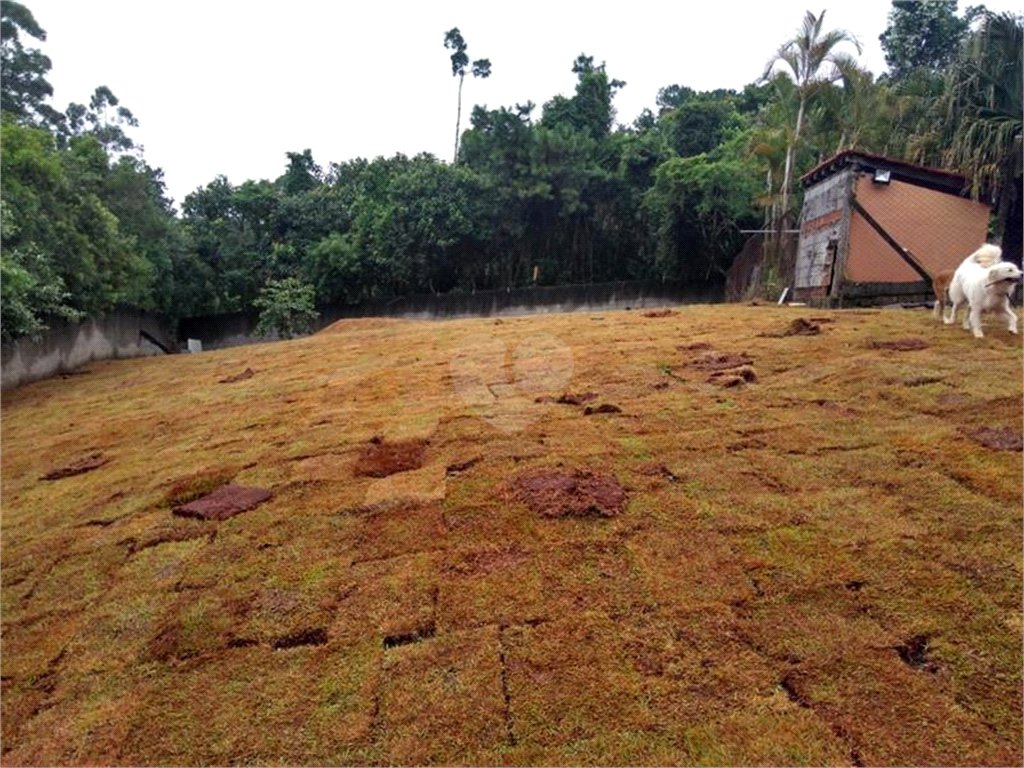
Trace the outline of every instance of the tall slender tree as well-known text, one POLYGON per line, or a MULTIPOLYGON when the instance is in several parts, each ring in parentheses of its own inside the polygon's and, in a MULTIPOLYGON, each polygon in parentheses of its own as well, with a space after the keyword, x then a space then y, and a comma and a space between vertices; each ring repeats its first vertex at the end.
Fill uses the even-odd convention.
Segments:
POLYGON ((46 32, 38 23, 30 10, 22 4, 13 0, 4 0, 0 5, 0 110, 16 119, 52 126, 59 125, 62 116, 44 101, 54 93, 52 87, 46 78, 51 68, 51 60, 36 48, 27 48, 22 44, 25 36, 41 41, 46 41, 46 32))
POLYGON ((799 104, 794 131, 787 149, 781 193, 781 215, 783 222, 788 212, 788 200, 790 191, 794 149, 800 138, 807 102, 817 94, 823 86, 841 78, 841 68, 852 62, 850 56, 835 50, 842 42, 853 43, 859 55, 862 47, 854 35, 844 29, 822 33, 825 10, 817 16, 808 10, 797 34, 783 45, 768 63, 761 80, 768 81, 776 65, 780 62, 788 67, 790 76, 796 85, 799 97, 799 104))
MULTIPOLYGON (((467 66, 469 65, 469 59, 466 53, 467 46, 457 26, 446 33, 444 43, 446 48, 452 50, 451 60, 453 76, 457 76, 459 80, 457 118, 453 164, 458 163, 458 154, 460 134, 462 88, 467 66)), ((487 59, 479 59, 472 62, 471 75, 482 79, 489 77, 491 73, 491 62, 487 59)))

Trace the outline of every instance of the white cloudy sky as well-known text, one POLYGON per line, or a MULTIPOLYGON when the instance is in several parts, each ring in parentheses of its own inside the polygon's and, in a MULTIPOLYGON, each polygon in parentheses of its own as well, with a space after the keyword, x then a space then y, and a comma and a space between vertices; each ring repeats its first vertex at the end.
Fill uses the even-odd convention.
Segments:
MULTIPOLYGON (((450 160, 453 145, 457 87, 443 43, 444 31, 458 25, 466 40, 470 59, 489 57, 494 71, 489 80, 466 80, 463 98, 463 128, 474 103, 495 107, 533 100, 539 107, 557 93, 572 95, 574 58, 584 52, 606 63, 609 74, 628 83, 615 99, 619 122, 629 123, 646 107, 654 107, 658 88, 675 82, 696 89, 739 88, 759 77, 769 56, 796 30, 806 9, 822 10, 801 0, 692 2, 576 2, 521 0, 517 3, 362 0, 294 0, 272 3, 236 0, 156 2, 133 0, 23 0, 49 35, 41 47, 52 60, 53 105, 63 110, 69 101, 86 102, 96 85, 107 84, 141 122, 133 134, 151 165, 163 168, 171 196, 180 204, 186 194, 223 173, 236 185, 248 178, 276 178, 284 169, 286 152, 311 148, 317 163, 425 151, 450 160)), ((844 0, 827 7, 826 27, 850 29, 865 45, 861 62, 877 74, 885 69, 879 41, 890 5, 888 0, 844 0)), ((1018 9, 1015 0, 988 0, 987 7, 997 10, 1018 9)))

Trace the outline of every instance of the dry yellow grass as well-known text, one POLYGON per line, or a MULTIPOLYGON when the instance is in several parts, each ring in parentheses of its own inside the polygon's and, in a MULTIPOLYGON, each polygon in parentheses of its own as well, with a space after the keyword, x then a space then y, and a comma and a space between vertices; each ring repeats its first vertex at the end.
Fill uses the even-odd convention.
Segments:
POLYGON ((1022 451, 1022 355, 1019 340, 990 325, 985 340, 933 323, 925 311, 818 311, 792 307, 686 307, 660 318, 617 312, 442 322, 346 321, 308 339, 186 356, 96 363, 83 375, 29 385, 4 395, 2 410, 2 763, 6 764, 1020 764, 1022 760, 1022 451), (545 517, 508 492, 512 480, 541 471, 614 476, 629 495, 623 512, 545 517), (222 522, 174 517, 171 507, 228 482, 272 490, 271 501, 222 522), (407 471, 377 478, 378 444, 406 446, 407 471), (596 393, 587 406, 617 405, 622 412, 585 415, 584 406, 534 401, 567 393, 596 393), (42 475, 99 453, 108 460, 91 471, 46 482, 42 475), (492 363, 496 338, 530 387, 519 387, 492 363), (776 336, 797 317, 824 318, 819 335, 776 336), (921 338, 928 347, 901 351, 872 343, 921 338), (714 384, 716 354, 736 357, 714 384), (549 352, 515 357, 520 341, 549 352), (251 378, 217 383, 250 367, 251 378), (982 446, 993 436, 1012 450, 982 446))

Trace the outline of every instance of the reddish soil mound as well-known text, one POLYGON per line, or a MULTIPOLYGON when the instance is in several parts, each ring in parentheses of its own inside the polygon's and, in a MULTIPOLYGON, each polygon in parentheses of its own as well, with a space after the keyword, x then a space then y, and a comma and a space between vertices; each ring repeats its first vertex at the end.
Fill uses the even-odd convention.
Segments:
POLYGON ((746 365, 750 365, 753 361, 745 352, 738 355, 712 351, 705 354, 690 363, 691 366, 703 371, 722 371, 746 365))
POLYGON ((234 485, 227 485, 201 498, 184 505, 173 507, 173 515, 209 520, 222 520, 249 510, 270 499, 272 495, 268 490, 234 485))
POLYGON ((1024 435, 1020 432, 1008 427, 999 428, 983 427, 961 430, 964 434, 984 446, 995 450, 1010 451, 1024 451, 1024 435))
POLYGON ((251 378, 256 374, 251 368, 246 368, 243 372, 238 374, 221 379, 218 383, 233 383, 251 378))
POLYGON ((661 310, 655 310, 644 313, 642 317, 649 318, 658 318, 670 316, 677 314, 674 310, 668 309, 661 310))
POLYGON ((576 470, 573 474, 555 470, 546 470, 518 476, 508 487, 506 493, 511 499, 524 503, 534 512, 546 517, 581 517, 596 516, 611 517, 623 511, 628 496, 613 475, 576 470))
POLYGON ((891 349, 901 351, 926 349, 929 346, 923 339, 917 338, 909 338, 890 341, 869 341, 866 346, 870 349, 891 349))
MULTIPOLYGON (((819 324, 803 318, 795 318, 786 329, 780 332, 765 332, 757 335, 761 337, 784 337, 794 335, 815 335, 819 334, 821 330, 819 324)), ((827 319, 819 319, 819 322, 831 322, 827 319)))
POLYGON ((95 453, 87 457, 67 466, 53 470, 44 475, 39 479, 50 481, 85 473, 95 469, 107 463, 109 459, 103 457, 102 453, 95 453))
POLYGON ((413 439, 392 443, 386 443, 380 438, 374 438, 357 460, 353 471, 356 476, 365 476, 379 478, 406 471, 417 469, 422 466, 427 445, 426 441, 421 439, 413 439))

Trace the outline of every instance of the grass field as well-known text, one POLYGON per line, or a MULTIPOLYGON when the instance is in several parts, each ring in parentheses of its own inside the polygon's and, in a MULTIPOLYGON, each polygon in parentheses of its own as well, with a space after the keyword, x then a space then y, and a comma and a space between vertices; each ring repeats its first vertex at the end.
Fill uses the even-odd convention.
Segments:
POLYGON ((991 319, 982 341, 919 310, 821 310, 768 306, 707 306, 650 318, 633 311, 433 322, 346 320, 311 338, 193 355, 92 363, 86 372, 5 392, 2 405, 2 764, 613 764, 1022 764, 1022 348, 991 319), (181 517, 173 509, 227 484, 267 489, 272 499, 221 521, 181 517), (92 469, 48 481, 43 476, 92 457, 92 469))

